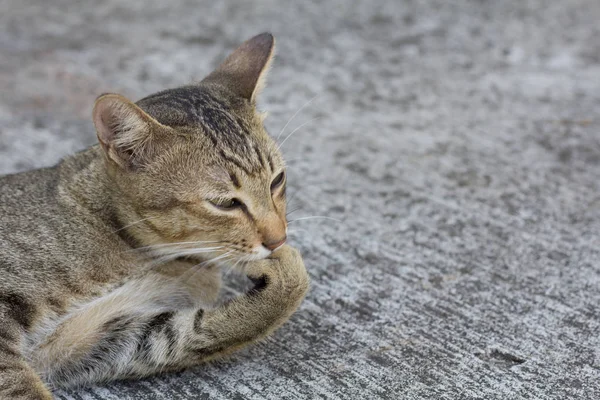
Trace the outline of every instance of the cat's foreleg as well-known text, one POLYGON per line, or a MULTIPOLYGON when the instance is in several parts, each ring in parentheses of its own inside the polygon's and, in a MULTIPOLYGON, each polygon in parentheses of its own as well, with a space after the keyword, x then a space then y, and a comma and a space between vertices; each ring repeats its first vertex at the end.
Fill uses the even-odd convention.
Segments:
POLYGON ((82 355, 71 361, 54 367, 47 376, 58 386, 89 383, 120 378, 148 376, 162 371, 179 370, 226 354, 265 337, 286 321, 297 308, 305 295, 310 282, 299 252, 288 246, 283 246, 269 259, 253 262, 247 265, 244 271, 255 284, 254 288, 247 293, 214 309, 199 307, 140 314, 133 312, 117 317, 105 323, 97 341, 82 355))
POLYGON ((195 310, 184 319, 182 315, 174 317, 174 324, 182 339, 173 353, 178 355, 171 360, 177 365, 183 367, 200 363, 232 352, 246 345, 266 337, 285 322, 298 307, 305 296, 309 286, 309 278, 299 252, 286 244, 269 259, 253 262, 247 266, 244 272, 254 283, 254 287, 247 293, 213 310, 195 310))

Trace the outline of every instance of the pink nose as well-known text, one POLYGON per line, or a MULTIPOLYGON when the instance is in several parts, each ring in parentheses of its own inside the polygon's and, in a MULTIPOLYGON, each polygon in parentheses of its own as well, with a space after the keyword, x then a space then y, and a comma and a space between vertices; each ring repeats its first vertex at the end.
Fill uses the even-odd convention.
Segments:
POLYGON ((288 237, 284 236, 283 239, 276 240, 267 242, 263 242, 262 245, 266 248, 272 251, 273 251, 281 246, 286 242, 287 238, 288 237))

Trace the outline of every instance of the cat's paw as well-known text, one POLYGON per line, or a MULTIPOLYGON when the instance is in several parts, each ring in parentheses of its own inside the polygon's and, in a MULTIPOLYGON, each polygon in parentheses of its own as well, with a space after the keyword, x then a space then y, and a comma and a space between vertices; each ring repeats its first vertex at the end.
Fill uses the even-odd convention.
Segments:
POLYGON ((247 267, 246 272, 249 278, 254 281, 261 290, 268 288, 282 296, 291 296, 295 299, 299 297, 304 297, 309 287, 309 278, 301 256, 298 250, 288 245, 283 245, 268 258, 263 260, 253 262, 247 267))

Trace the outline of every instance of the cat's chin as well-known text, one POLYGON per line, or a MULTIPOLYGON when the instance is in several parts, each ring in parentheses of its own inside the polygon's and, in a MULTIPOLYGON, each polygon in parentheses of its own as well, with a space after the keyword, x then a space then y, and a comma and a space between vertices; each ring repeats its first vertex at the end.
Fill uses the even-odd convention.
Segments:
POLYGON ((244 261, 254 261, 261 260, 271 255, 272 251, 269 250, 262 246, 257 246, 252 252, 252 253, 247 254, 240 258, 244 261))

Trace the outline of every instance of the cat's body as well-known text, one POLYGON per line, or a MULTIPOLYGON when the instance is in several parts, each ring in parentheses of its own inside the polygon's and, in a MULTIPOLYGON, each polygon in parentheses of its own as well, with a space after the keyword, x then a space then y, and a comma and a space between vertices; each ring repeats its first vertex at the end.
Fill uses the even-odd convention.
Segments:
POLYGON ((273 52, 273 38, 265 33, 245 43, 202 83, 159 93, 134 104, 117 95, 100 96, 93 113, 100 144, 65 159, 58 166, 0 178, 0 399, 51 399, 48 388, 81 385, 106 380, 150 375, 162 371, 181 369, 226 354, 263 337, 281 325, 297 307, 307 291, 308 279, 298 252, 283 243, 285 239, 285 178, 280 153, 262 127, 262 118, 255 110, 255 96, 273 52), (220 262, 238 268, 255 282, 254 290, 222 306, 213 306, 220 289, 220 262))

